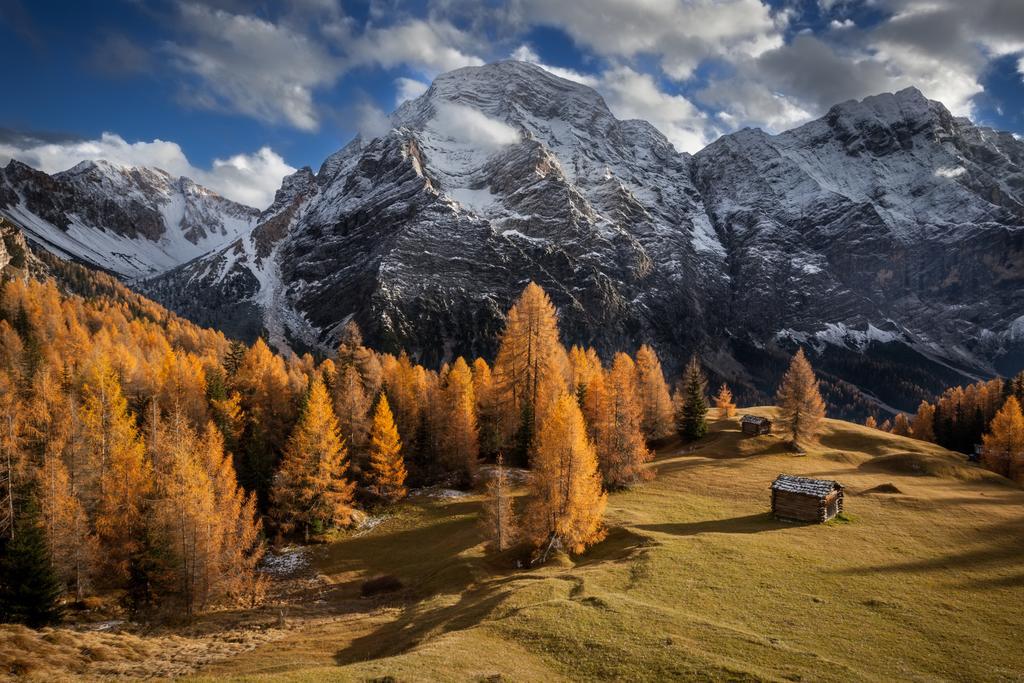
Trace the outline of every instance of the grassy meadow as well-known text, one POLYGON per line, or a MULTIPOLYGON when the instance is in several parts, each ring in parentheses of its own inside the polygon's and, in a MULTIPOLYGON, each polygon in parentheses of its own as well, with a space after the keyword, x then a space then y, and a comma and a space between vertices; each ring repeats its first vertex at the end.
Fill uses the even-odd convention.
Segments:
MULTIPOLYGON (((197 679, 278 680, 703 680, 873 681, 1020 680, 1024 675, 1024 491, 936 446, 829 419, 817 444, 804 455, 791 454, 779 436, 741 437, 737 419, 713 420, 707 437, 694 446, 675 442, 658 449, 653 482, 609 497, 607 539, 579 558, 558 557, 542 568, 512 570, 510 557, 486 557, 476 525, 479 496, 447 498, 418 495, 391 512, 375 528, 308 551, 309 562, 275 598, 282 606, 213 617, 174 638, 223 645, 223 633, 255 629, 263 635, 182 668, 146 671, 144 659, 124 674, 178 675, 190 670, 197 679), (781 472, 837 479, 846 486, 845 517, 820 526, 776 522, 769 514, 769 483, 781 472), (385 595, 362 597, 360 590, 365 579, 394 574, 405 588, 385 595)), ((114 670, 82 665, 75 673, 84 677, 114 670)))

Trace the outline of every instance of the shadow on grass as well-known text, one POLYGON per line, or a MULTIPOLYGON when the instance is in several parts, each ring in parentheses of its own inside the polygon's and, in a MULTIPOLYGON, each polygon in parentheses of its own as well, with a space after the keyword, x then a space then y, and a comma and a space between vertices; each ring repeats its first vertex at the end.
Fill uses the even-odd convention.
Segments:
POLYGON ((810 525, 807 523, 777 521, 770 512, 725 519, 695 522, 637 525, 639 529, 680 536, 691 536, 705 533, 748 534, 810 525))
POLYGON ((1024 552, 1024 528, 1019 520, 1013 520, 977 530, 978 547, 960 552, 940 555, 909 561, 867 566, 843 568, 834 572, 843 575, 909 574, 947 572, 950 576, 964 579, 958 585, 969 587, 1019 586, 1023 575, 982 578, 969 577, 973 573, 1019 569, 1024 552))

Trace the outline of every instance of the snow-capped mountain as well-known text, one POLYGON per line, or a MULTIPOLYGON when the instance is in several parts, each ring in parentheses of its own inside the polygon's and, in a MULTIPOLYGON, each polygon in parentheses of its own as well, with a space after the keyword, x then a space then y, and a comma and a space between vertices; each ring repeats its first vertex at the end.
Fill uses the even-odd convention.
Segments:
POLYGON ((193 319, 248 337, 266 333, 278 347, 330 349, 344 320, 357 319, 370 342, 383 349, 408 348, 430 364, 461 354, 492 354, 503 313, 529 280, 539 282, 559 305, 564 341, 593 345, 605 353, 649 341, 673 369, 697 350, 715 375, 763 392, 771 388, 782 354, 800 341, 818 349, 817 365, 837 380, 850 380, 878 404, 912 408, 916 396, 971 375, 1014 371, 1024 364, 1024 146, 1008 134, 974 126, 912 89, 838 105, 821 119, 779 136, 748 129, 724 137, 696 155, 680 154, 650 123, 616 120, 596 91, 528 64, 511 61, 450 71, 392 115, 392 130, 376 139, 357 139, 327 159, 316 173, 306 167, 285 180, 272 206, 218 249, 140 284, 148 294, 193 319))
POLYGON ((0 213, 22 227, 29 240, 65 258, 72 258, 130 279, 156 275, 217 249, 252 230, 259 211, 226 199, 184 177, 176 178, 159 169, 118 166, 104 161, 85 161, 66 171, 49 175, 17 161, 11 161, 0 173, 0 213))

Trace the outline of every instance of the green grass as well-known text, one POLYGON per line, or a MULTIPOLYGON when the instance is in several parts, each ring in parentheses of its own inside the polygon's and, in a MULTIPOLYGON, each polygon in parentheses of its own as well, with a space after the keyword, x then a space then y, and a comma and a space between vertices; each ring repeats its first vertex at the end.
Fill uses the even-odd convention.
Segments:
POLYGON ((275 680, 363 680, 392 675, 398 680, 624 680, 1015 680, 1024 669, 1020 636, 1024 627, 1024 492, 939 447, 837 421, 828 421, 819 440, 803 457, 792 454, 779 436, 741 438, 736 420, 715 421, 707 438, 695 446, 670 444, 658 452, 655 481, 608 498, 609 538, 583 555, 531 570, 511 570, 484 555, 476 527, 477 497, 446 501, 412 499, 369 535, 345 538, 315 551, 315 568, 329 587, 313 619, 299 622, 287 636, 204 669, 204 676, 275 680), (769 515, 769 484, 779 472, 839 479, 847 488, 844 518, 825 525, 798 525, 776 521, 769 515), (373 599, 358 598, 361 582, 383 574, 395 574, 407 588, 402 593, 373 599), (898 487, 898 496, 863 493, 884 483, 898 487))

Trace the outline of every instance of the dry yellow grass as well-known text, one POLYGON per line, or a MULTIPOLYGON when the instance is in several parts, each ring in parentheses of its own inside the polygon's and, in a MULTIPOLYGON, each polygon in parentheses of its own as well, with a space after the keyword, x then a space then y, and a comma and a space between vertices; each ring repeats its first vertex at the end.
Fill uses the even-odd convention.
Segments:
POLYGON ((532 570, 508 571, 483 555, 475 524, 479 499, 413 499, 371 532, 313 550, 318 600, 298 590, 288 630, 271 642, 201 667, 200 677, 269 680, 481 680, 499 676, 504 680, 780 680, 849 681, 1021 680, 1024 662, 1020 641, 1024 621, 1024 491, 938 447, 838 421, 827 421, 819 443, 802 456, 791 455, 778 437, 741 438, 736 419, 715 421, 708 437, 694 448, 676 444, 662 449, 653 465, 659 477, 643 487, 609 497, 609 538, 583 556, 532 570), (769 484, 779 472, 834 478, 847 485, 848 522, 803 526, 777 522, 768 515, 769 484), (358 597, 362 580, 395 573, 407 588, 397 594, 369 599, 358 597))

